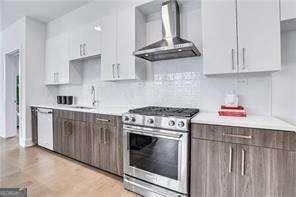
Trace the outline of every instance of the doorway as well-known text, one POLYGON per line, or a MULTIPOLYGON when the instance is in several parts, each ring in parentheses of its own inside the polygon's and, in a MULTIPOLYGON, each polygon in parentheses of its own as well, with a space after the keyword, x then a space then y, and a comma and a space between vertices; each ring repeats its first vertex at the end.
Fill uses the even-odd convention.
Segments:
POLYGON ((21 99, 20 98, 20 59, 19 50, 17 50, 12 52, 5 55, 5 110, 5 138, 17 136, 19 134, 20 118, 19 114, 20 104, 21 99))

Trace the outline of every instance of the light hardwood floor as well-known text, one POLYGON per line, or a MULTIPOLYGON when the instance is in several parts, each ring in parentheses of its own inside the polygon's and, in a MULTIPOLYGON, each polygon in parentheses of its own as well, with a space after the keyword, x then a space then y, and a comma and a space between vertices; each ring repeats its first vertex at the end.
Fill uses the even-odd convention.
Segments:
POLYGON ((30 147, 25 149, 18 146, 18 142, 17 138, 4 139, 0 137, 0 187, 24 187, 28 188, 28 196, 31 197, 77 197, 89 197, 93 196, 98 197, 136 197, 136 194, 124 190, 121 178, 82 164, 75 161, 37 147, 30 147))

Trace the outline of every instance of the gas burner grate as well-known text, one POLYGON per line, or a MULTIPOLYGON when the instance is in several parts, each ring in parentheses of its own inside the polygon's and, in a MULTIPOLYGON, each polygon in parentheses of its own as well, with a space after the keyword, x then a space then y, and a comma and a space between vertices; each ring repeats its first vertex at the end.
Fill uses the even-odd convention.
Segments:
POLYGON ((142 115, 155 116, 167 116, 184 117, 191 117, 198 113, 199 111, 199 109, 189 108, 180 108, 166 107, 148 106, 149 107, 145 107, 136 109, 129 110, 130 113, 138 114, 142 115))

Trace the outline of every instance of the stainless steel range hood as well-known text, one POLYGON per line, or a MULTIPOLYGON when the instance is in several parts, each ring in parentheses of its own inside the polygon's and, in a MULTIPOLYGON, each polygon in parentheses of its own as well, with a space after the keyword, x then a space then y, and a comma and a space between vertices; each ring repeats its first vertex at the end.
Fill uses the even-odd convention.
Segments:
POLYGON ((144 47, 133 53, 135 56, 141 58, 145 59, 149 61, 155 61, 172 59, 189 57, 198 56, 202 55, 193 43, 184 39, 180 38, 180 17, 179 8, 177 0, 168 0, 162 3, 162 32, 163 38, 159 41, 144 47))

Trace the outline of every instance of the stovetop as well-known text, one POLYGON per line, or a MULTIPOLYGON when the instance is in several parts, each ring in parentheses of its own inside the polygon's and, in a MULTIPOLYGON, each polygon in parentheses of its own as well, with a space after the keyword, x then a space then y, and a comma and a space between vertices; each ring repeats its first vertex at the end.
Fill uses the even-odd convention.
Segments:
POLYGON ((146 107, 135 109, 130 110, 122 116, 122 120, 124 124, 139 126, 145 127, 149 127, 167 129, 186 132, 190 129, 190 121, 192 117, 196 115, 199 111, 199 109, 187 108, 160 107, 153 106, 146 107))
POLYGON ((129 110, 129 113, 137 114, 141 115, 152 116, 159 116, 168 117, 172 116, 177 117, 183 117, 188 118, 192 117, 198 113, 199 111, 199 109, 189 108, 183 108, 165 107, 150 106, 146 107, 129 110))

